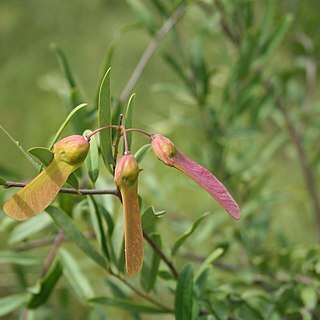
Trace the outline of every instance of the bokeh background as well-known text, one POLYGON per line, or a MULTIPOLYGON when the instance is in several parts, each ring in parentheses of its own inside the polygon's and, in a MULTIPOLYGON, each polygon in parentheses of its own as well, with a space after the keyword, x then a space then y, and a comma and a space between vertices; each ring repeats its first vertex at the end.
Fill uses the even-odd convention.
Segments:
MULTIPOLYGON (((270 90, 270 100, 261 104, 261 111, 255 123, 249 123, 251 111, 249 107, 234 120, 223 124, 230 129, 221 143, 230 145, 226 153, 234 152, 234 156, 226 157, 228 170, 214 167, 215 151, 204 131, 201 111, 192 97, 182 90, 181 79, 164 56, 173 54, 183 66, 182 57, 186 57, 198 48, 214 75, 209 82, 212 87, 206 103, 218 106, 216 112, 223 113, 223 103, 219 103, 236 64, 244 50, 232 45, 219 24, 219 16, 208 14, 212 1, 196 1, 188 6, 187 12, 178 24, 182 53, 177 53, 174 44, 177 39, 171 32, 160 44, 134 89, 136 99, 134 126, 152 132, 158 132, 170 137, 186 155, 214 171, 229 187, 243 209, 243 221, 233 222, 205 193, 179 173, 163 166, 151 153, 143 160, 140 191, 146 201, 167 213, 158 226, 169 246, 188 225, 203 213, 209 211, 208 223, 198 229, 195 240, 187 245, 190 252, 207 255, 205 243, 223 244, 226 235, 228 241, 242 241, 243 247, 253 247, 239 259, 245 265, 251 259, 250 252, 260 256, 255 249, 260 248, 262 252, 271 252, 290 247, 308 248, 315 246, 319 239, 316 218, 295 145, 292 141, 284 119, 279 116, 276 107, 277 84, 288 92, 287 106, 294 125, 302 134, 301 138, 316 186, 316 196, 319 200, 319 151, 320 103, 318 91, 318 73, 320 41, 318 18, 320 2, 292 0, 275 2, 275 17, 271 24, 274 29, 285 15, 291 18, 292 24, 279 45, 262 63, 261 73, 266 74, 260 81, 275 78, 276 91, 270 90), (303 103, 307 104, 306 113, 301 112, 303 103), (282 85, 286 78, 291 78, 288 85, 282 85), (259 157, 264 152, 264 163, 259 157), (203 45, 197 47, 200 38, 203 45), (256 181, 259 186, 251 187, 256 181)), ((55 43, 64 51, 88 109, 96 109, 95 96, 101 78, 104 58, 111 45, 116 45, 112 61, 111 90, 113 95, 118 98, 143 52, 153 37, 140 22, 139 18, 127 1, 103 0, 38 1, 1 0, 0 8, 0 124, 26 149, 36 146, 46 146, 69 112, 58 94, 67 89, 66 83, 50 44, 55 43)), ((0 130, 0 175, 9 180, 28 181, 36 174, 35 170, 4 133, 0 130)), ((4 296, 15 289, 15 281, 11 276, 0 279, 0 295, 4 296)), ((255 25, 263 20, 267 0, 254 4, 255 25)), ((144 1, 155 17, 158 28, 165 19, 152 8, 151 1, 144 1)), ((4 230, 0 236, 2 249, 6 249, 9 230, 4 230)), ((1 204, 13 192, 0 189, 1 204)), ((145 142, 144 137, 135 137, 134 151, 145 142)), ((232 254, 241 255, 241 246, 235 248, 229 243, 232 254)), ((107 175, 102 174, 102 179, 111 179, 107 175)), ((5 267, 4 272, 10 274, 10 270, 5 267)), ((239 260, 231 256, 231 262, 239 260)), ((227 7, 227 1, 220 1, 227 7)), ((229 17, 232 25, 232 11, 229 17)), ((69 127, 65 134, 72 132, 69 127)))

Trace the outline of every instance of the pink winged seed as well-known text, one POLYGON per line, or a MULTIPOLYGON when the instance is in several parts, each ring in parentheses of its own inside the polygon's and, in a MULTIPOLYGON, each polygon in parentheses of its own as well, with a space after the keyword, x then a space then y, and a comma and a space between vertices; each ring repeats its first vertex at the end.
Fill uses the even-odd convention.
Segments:
POLYGON ((183 172, 197 183, 204 189, 235 219, 240 219, 240 211, 239 207, 224 185, 209 171, 200 165, 194 162, 185 156, 178 150, 170 139, 160 135, 154 135, 152 138, 152 146, 155 153, 160 160, 169 166, 171 166, 183 172))

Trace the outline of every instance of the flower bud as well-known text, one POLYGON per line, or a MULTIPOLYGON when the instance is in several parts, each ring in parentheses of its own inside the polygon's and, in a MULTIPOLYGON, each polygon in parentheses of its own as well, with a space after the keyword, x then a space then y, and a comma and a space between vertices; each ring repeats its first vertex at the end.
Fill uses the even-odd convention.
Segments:
POLYGON ((124 219, 125 248, 126 266, 127 271, 130 276, 137 274, 140 270, 142 265, 144 252, 143 235, 138 197, 138 181, 139 169, 138 164, 133 155, 127 154, 129 155, 123 155, 119 160, 116 167, 114 181, 121 193, 123 205, 124 219))
POLYGON ((152 141, 151 144, 154 151, 157 157, 168 166, 174 166, 175 162, 175 159, 177 155, 178 150, 177 149, 171 140, 161 135, 157 134, 152 137, 152 141))

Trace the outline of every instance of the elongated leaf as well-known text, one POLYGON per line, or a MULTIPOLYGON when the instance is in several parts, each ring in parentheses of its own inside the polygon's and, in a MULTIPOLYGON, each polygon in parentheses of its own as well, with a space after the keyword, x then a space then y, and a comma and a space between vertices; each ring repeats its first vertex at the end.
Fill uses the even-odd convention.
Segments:
POLYGON ((40 165, 36 162, 34 160, 24 149, 20 144, 19 142, 14 139, 4 127, 0 124, 0 128, 14 144, 24 156, 36 169, 39 169, 40 167, 40 165))
POLYGON ((62 274, 62 268, 61 264, 57 261, 56 261, 47 273, 45 277, 40 282, 40 290, 39 292, 32 295, 28 304, 28 309, 32 309, 36 308, 45 303, 48 299, 56 284, 60 278, 62 274))
POLYGON ((154 19, 152 15, 142 1, 138 0, 127 0, 127 3, 130 5, 132 9, 139 19, 150 33, 154 35, 156 28, 154 19))
POLYGON ((184 268, 179 275, 175 296, 175 314, 176 320, 193 320, 193 315, 192 311, 193 307, 193 265, 189 264, 184 267, 184 268))
POLYGON ((209 213, 205 213, 193 223, 193 225, 180 236, 176 241, 172 249, 171 254, 174 255, 175 255, 178 250, 181 246, 192 234, 195 231, 202 221, 208 214, 209 213))
MULTIPOLYGON (((132 94, 128 102, 125 114, 125 126, 127 129, 132 127, 133 119, 133 111, 135 107, 135 94, 132 94)), ((127 140, 129 148, 129 149, 131 148, 132 140, 132 134, 131 132, 127 132, 127 140)))
MULTIPOLYGON (((110 125, 112 120, 111 104, 110 81, 110 75, 111 67, 106 72, 101 82, 98 99, 98 123, 99 127, 104 127, 102 126, 110 125)), ((112 173, 111 164, 113 164, 112 145, 112 133, 110 129, 100 131, 100 146, 105 163, 109 171, 112 173)))
POLYGON ((212 263, 224 253, 224 249, 220 247, 216 249, 204 260, 204 261, 200 266, 200 267, 195 276, 195 279, 198 279, 199 277, 206 269, 211 267, 212 263))
POLYGON ((168 311, 166 310, 150 306, 143 305, 139 304, 136 304, 130 301, 125 299, 107 297, 103 296, 105 297, 98 297, 88 300, 93 303, 103 304, 116 307, 127 311, 131 313, 155 314, 168 313, 168 311))
MULTIPOLYGON (((142 269, 140 281, 143 287, 146 292, 150 292, 154 287, 159 269, 160 262, 160 258, 158 254, 153 250, 152 249, 152 254, 149 259, 144 259, 144 263, 142 269), (152 262, 149 266, 148 262, 150 261, 152 262)), ((159 234, 152 234, 150 236, 157 246, 161 249, 161 238, 159 234)))
POLYGON ((266 55, 270 55, 277 47, 281 42, 289 30, 293 22, 293 16, 288 14, 283 19, 276 27, 274 32, 270 35, 269 39, 266 43, 263 49, 264 54, 266 55))
MULTIPOLYGON (((85 162, 88 173, 88 175, 93 184, 95 183, 99 175, 99 151, 97 139, 96 135, 91 136, 90 145, 90 149, 85 162)), ((87 135, 93 131, 90 130, 86 130, 83 135, 87 135)))
POLYGON ((9 313, 17 309, 22 306, 26 303, 29 296, 29 295, 25 293, 20 293, 22 294, 16 294, 0 298, 0 316, 4 316, 9 313))
MULTIPOLYGON (((50 163, 52 160, 54 156, 52 151, 50 151, 50 149, 43 147, 35 147, 28 149, 28 153, 29 153, 39 159, 44 166, 47 167, 50 163)), ((76 189, 80 188, 79 187, 79 183, 75 173, 71 173, 68 178, 67 181, 70 185, 76 189)))
MULTIPOLYGON (((72 109, 72 111, 70 112, 65 120, 59 128, 51 143, 49 147, 49 150, 53 150, 52 149, 54 145, 59 139, 63 131, 68 124, 80 110, 87 106, 87 104, 86 103, 82 103, 72 109)), ((79 131, 81 132, 85 131, 83 130, 79 131)))
POLYGON ((106 208, 99 204, 98 203, 99 210, 102 215, 102 216, 106 222, 108 226, 108 234, 111 239, 114 229, 114 224, 113 219, 111 215, 107 210, 106 208))
POLYGON ((0 178, 0 185, 6 186, 6 180, 1 177, 0 178))
POLYGON ((60 247, 59 254, 60 260, 63 266, 63 273, 66 278, 75 292, 81 300, 86 300, 94 297, 94 291, 86 275, 81 271, 79 262, 70 254, 70 252, 60 247))
POLYGON ((144 231, 148 232, 152 232, 154 229, 155 225, 160 217, 165 214, 165 211, 163 211, 155 212, 154 208, 152 207, 153 206, 149 207, 143 212, 142 217, 142 226, 144 231))
POLYGON ((53 220, 65 233, 80 249, 94 261, 103 268, 106 268, 106 261, 96 250, 90 243, 76 226, 73 222, 63 211, 56 207, 50 206, 46 210, 49 214, 53 220))
POLYGON ((151 149, 151 144, 146 144, 142 146, 135 154, 136 155, 134 155, 138 163, 140 163, 146 155, 151 149))
POLYGON ((34 257, 30 255, 24 254, 20 252, 3 251, 1 252, 0 253, 0 264, 5 264, 10 263, 24 266, 33 265, 39 264, 39 259, 34 257))
POLYGON ((265 3, 266 7, 262 25, 261 28, 259 43, 260 46, 264 45, 266 40, 267 39, 270 32, 270 30, 272 26, 276 9, 276 0, 267 0, 265 3))
POLYGON ((52 220, 46 215, 39 215, 30 220, 17 224, 10 234, 8 241, 8 243, 12 245, 24 240, 34 235, 48 227, 52 222, 52 220))
MULTIPOLYGON (((72 74, 71 69, 69 65, 66 57, 64 53, 56 44, 51 44, 51 48, 55 54, 60 65, 61 70, 69 87, 67 95, 64 99, 69 110, 75 109, 74 108, 83 102, 80 91, 72 74)), ((86 119, 87 113, 82 110, 78 115, 76 119, 72 119, 72 124, 74 128, 77 132, 83 132, 86 128, 86 119)))
POLYGON ((91 217, 92 222, 97 239, 99 246, 107 259, 110 260, 110 254, 107 245, 107 240, 105 235, 105 231, 102 218, 100 214, 98 205, 95 201, 93 196, 89 196, 87 197, 88 201, 89 209, 91 217))

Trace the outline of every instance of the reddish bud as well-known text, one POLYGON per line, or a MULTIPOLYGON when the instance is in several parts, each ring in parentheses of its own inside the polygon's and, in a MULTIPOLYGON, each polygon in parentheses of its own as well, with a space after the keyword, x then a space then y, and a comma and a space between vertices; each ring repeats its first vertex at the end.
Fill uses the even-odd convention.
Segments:
POLYGON ((152 146, 155 153, 158 158, 167 165, 172 166, 183 172, 195 181, 213 197, 230 215, 236 219, 240 219, 240 210, 236 202, 225 187, 213 174, 203 167, 184 156, 175 146, 171 140, 161 135, 154 135, 152 138, 152 146))
POLYGON ((127 154, 129 155, 123 155, 118 161, 115 172, 114 181, 121 193, 123 203, 125 235, 125 245, 126 267, 128 274, 132 276, 136 274, 140 271, 142 265, 144 252, 143 235, 141 220, 141 216, 138 199, 138 181, 139 169, 138 164, 133 155, 127 154))

